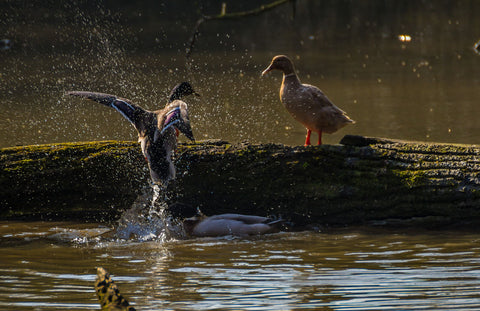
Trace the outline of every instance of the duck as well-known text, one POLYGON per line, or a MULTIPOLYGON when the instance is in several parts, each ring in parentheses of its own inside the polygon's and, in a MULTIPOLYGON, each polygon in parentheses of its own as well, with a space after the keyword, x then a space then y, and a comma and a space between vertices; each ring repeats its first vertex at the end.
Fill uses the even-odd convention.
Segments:
POLYGON ((305 142, 305 146, 311 145, 311 135, 312 131, 318 133, 318 145, 322 145, 322 134, 327 133, 332 134, 347 125, 355 123, 345 112, 332 103, 324 93, 320 89, 315 86, 301 83, 295 71, 293 62, 285 55, 276 55, 272 60, 269 66, 262 72, 262 77, 273 70, 279 70, 283 72, 283 80, 280 89, 280 98, 282 103, 293 118, 306 127, 307 131, 305 142))
POLYGON ((195 237, 204 237, 243 236, 259 235, 276 232, 280 231, 279 226, 286 221, 282 219, 273 219, 268 217, 230 213, 208 216, 202 213, 199 208, 195 208, 189 205, 180 203, 175 203, 169 206, 168 211, 172 217, 179 219, 183 222, 184 229, 188 236, 195 237))
POLYGON ((152 182, 157 185, 167 187, 169 181, 175 178, 175 167, 172 160, 173 153, 176 147, 178 131, 182 133, 191 141, 195 140, 191 127, 188 114, 188 108, 186 103, 178 98, 186 95, 193 94, 193 88, 186 89, 180 88, 174 88, 169 100, 163 109, 152 111, 147 110, 135 104, 128 99, 109 94, 85 91, 67 91, 66 95, 88 99, 112 108, 121 113, 135 128, 138 134, 138 140, 141 146, 142 152, 148 164, 149 169, 152 182))

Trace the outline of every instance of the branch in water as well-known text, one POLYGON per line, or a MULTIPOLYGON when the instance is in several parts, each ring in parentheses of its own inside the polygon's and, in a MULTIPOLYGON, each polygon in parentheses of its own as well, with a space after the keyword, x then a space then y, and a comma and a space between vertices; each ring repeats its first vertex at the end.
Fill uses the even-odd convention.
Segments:
MULTIPOLYGON (((231 13, 226 13, 226 4, 223 2, 220 14, 216 15, 205 15, 197 20, 195 28, 192 36, 189 42, 188 48, 186 50, 186 59, 188 60, 192 53, 195 43, 200 32, 200 28, 203 23, 207 21, 216 20, 231 20, 251 16, 259 15, 285 3, 292 2, 294 6, 296 0, 278 0, 271 3, 263 5, 257 8, 251 10, 239 12, 231 13)), ((294 10, 295 12, 295 5, 294 10)))
POLYGON ((121 295, 115 283, 111 278, 110 274, 103 268, 99 267, 97 270, 97 277, 95 283, 95 290, 101 305, 102 311, 133 311, 137 310, 134 307, 130 306, 128 301, 121 295))

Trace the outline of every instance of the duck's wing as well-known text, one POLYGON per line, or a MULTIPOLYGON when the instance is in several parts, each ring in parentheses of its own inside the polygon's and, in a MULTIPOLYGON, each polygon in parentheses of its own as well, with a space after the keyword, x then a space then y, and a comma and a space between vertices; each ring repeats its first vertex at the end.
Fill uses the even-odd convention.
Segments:
POLYGON ((331 102, 329 98, 318 88, 315 86, 307 84, 302 85, 303 92, 309 95, 316 104, 317 109, 319 109, 327 113, 332 117, 336 117, 343 121, 341 123, 356 123, 347 116, 346 112, 341 109, 331 102))
POLYGON ((312 85, 306 84, 302 84, 301 92, 305 94, 305 96, 309 96, 316 103, 318 107, 325 108, 335 108, 339 110, 343 113, 345 113, 335 106, 325 94, 317 87, 312 85))
POLYGON ((180 100, 174 100, 174 101, 166 105, 162 111, 158 112, 161 117, 158 118, 159 123, 158 128, 162 129, 160 134, 162 134, 169 128, 173 126, 181 132, 188 138, 191 140, 195 140, 193 134, 188 115, 188 108, 186 103, 180 100))
POLYGON ((118 97, 114 95, 102 93, 95 92, 81 91, 68 91, 66 95, 79 97, 89 99, 95 101, 99 103, 113 108, 119 112, 129 121, 134 125, 140 133, 141 127, 139 123, 143 116, 147 115, 149 112, 139 106, 132 103, 130 100, 118 97))
POLYGON ((284 219, 272 219, 268 218, 267 220, 262 223, 269 225, 270 226, 276 226, 284 223, 287 221, 284 219))

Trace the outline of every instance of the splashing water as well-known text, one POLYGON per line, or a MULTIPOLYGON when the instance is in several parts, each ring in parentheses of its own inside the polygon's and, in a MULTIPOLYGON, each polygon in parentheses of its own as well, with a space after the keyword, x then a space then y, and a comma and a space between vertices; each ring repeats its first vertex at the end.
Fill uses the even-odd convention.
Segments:
POLYGON ((164 189, 156 185, 143 189, 143 193, 137 197, 136 201, 132 205, 130 209, 124 212, 117 226, 115 234, 118 239, 132 239, 140 241, 151 241, 153 240, 163 242, 173 239, 181 239, 186 237, 185 231, 181 222, 167 213, 168 207, 166 200, 166 195, 164 189))

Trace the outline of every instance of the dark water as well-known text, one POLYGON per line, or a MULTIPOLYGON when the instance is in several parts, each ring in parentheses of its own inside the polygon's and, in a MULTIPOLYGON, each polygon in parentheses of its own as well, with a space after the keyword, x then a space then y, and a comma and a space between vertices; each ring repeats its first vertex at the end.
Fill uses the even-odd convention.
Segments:
MULTIPOLYGON (((0 147, 26 144, 111 139, 135 139, 136 133, 118 113, 100 105, 61 96, 65 90, 89 90, 116 94, 133 100, 150 110, 162 107, 171 88, 181 80, 190 80, 203 96, 199 99, 189 98, 192 124, 197 139, 220 138, 232 141, 273 142, 295 145, 303 143, 305 131, 281 106, 278 96, 281 75, 278 71, 263 79, 260 74, 275 54, 288 54, 294 59, 302 81, 319 86, 340 107, 358 122, 326 137, 325 143, 337 143, 342 136, 348 133, 416 140, 462 143, 478 143, 480 130, 478 96, 480 55, 476 54, 473 47, 480 38, 480 4, 476 1, 297 1, 295 19, 289 4, 260 16, 231 22, 216 21, 204 24, 191 59, 191 66, 186 67, 185 50, 194 25, 201 12, 213 14, 219 11, 221 1, 178 1, 163 3, 149 1, 133 6, 106 1, 97 3, 49 0, 42 2, 7 1, 1 4, 0 34, 12 40, 12 48, 0 51, 0 102, 2 114, 0 121, 0 147)), ((257 7, 258 1, 247 1, 242 4, 228 3, 229 12, 257 7)))
POLYGON ((2 256, 0 263, 0 310, 87 310, 98 309, 93 286, 96 266, 103 266, 111 271, 119 288, 138 309, 145 310, 480 310, 479 234, 459 232, 405 232, 353 229, 321 233, 308 232, 275 234, 244 239, 230 238, 138 243, 123 241, 100 242, 91 237, 107 230, 95 224, 83 225, 68 223, 25 223, 3 222, 0 226, 0 245, 2 256))

